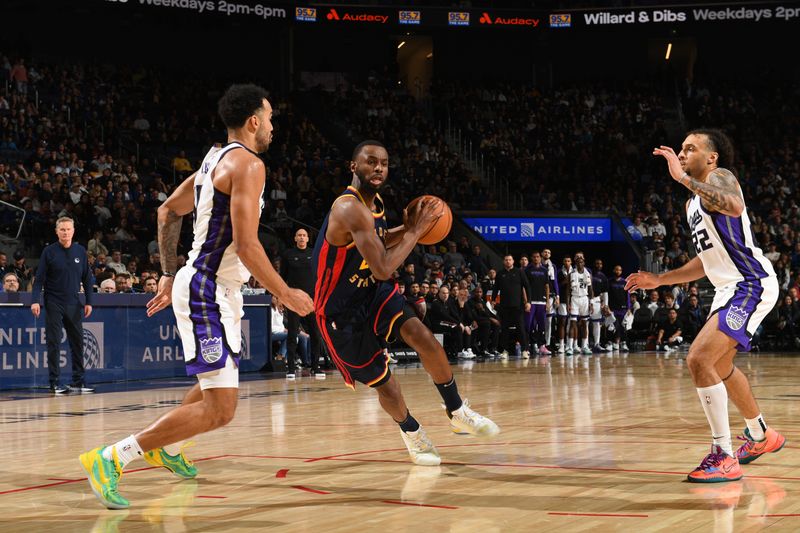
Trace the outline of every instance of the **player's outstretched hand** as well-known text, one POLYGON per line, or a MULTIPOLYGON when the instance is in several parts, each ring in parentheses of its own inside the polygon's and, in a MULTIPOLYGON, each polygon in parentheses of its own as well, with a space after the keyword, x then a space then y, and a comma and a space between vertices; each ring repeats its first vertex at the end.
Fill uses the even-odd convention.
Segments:
POLYGON ((625 291, 631 292, 640 289, 651 289, 656 288, 661 285, 658 280, 658 276, 649 272, 639 271, 636 273, 630 274, 626 279, 625 291))
POLYGON ((150 317, 156 313, 170 305, 172 300, 171 296, 173 287, 174 277, 172 276, 162 276, 159 281, 157 294, 146 304, 147 310, 147 316, 150 317))
POLYGON ((653 155, 665 157, 671 177, 676 181, 680 181, 684 173, 683 169, 681 166, 679 158, 671 147, 663 145, 653 149, 653 155))
POLYGON ((314 305, 312 300, 305 291, 298 289, 289 289, 285 295, 281 298, 281 302, 287 307, 301 316, 305 316, 314 311, 314 305))
POLYGON ((411 227, 423 232, 428 230, 437 219, 443 215, 439 212, 441 207, 441 200, 432 198, 425 198, 420 201, 418 206, 413 213, 408 215, 411 223, 411 227))

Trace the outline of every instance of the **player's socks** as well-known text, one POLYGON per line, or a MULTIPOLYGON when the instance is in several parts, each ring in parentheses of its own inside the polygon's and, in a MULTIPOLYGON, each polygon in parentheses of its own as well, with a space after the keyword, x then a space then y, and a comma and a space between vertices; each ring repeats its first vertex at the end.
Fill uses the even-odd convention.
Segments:
POLYGON ((456 382, 453 376, 449 382, 441 384, 435 384, 445 404, 448 415, 462 406, 462 400, 459 394, 456 382))
POLYGON ((102 452, 104 459, 108 460, 112 460, 112 448, 116 450, 117 458, 121 469, 125 467, 127 464, 135 459, 144 455, 144 453, 133 434, 111 446, 105 448, 102 452))
POLYGON ((750 438, 755 441, 760 441, 764 440, 767 427, 762 414, 760 412, 755 418, 751 419, 745 419, 746 424, 749 431, 750 438))
POLYGON ((419 430, 420 425, 416 419, 412 416, 407 409, 407 414, 405 419, 398 423, 402 431, 407 432, 415 432, 419 430))
POLYGON ((592 325, 593 342, 596 346, 600 344, 601 322, 594 322, 592 325))
POLYGON ((727 390, 723 382, 721 382, 709 387, 697 388, 698 395, 711 428, 713 441, 713 444, 718 446, 726 453, 730 456, 734 456, 732 448, 731 437, 728 415, 728 397, 727 390))
POLYGON ((546 346, 550 346, 552 331, 552 317, 546 317, 545 340, 545 344, 546 346))

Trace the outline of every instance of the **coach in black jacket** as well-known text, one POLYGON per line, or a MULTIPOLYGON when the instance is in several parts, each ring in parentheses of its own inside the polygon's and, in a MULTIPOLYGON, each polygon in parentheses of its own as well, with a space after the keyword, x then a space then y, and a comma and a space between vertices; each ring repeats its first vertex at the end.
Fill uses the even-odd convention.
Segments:
POLYGON ((72 241, 74 234, 74 222, 70 217, 60 217, 56 223, 56 233, 59 241, 44 248, 38 266, 33 286, 31 311, 35 317, 39 317, 41 311, 39 300, 43 289, 46 326, 46 337, 50 390, 57 395, 69 391, 59 384, 60 366, 59 348, 62 326, 66 331, 72 355, 72 384, 70 389, 76 392, 95 392, 84 380, 83 343, 82 317, 89 317, 92 311, 93 277, 88 265, 87 253, 84 247, 72 241), (82 283, 85 296, 85 305, 81 305, 79 294, 82 283))

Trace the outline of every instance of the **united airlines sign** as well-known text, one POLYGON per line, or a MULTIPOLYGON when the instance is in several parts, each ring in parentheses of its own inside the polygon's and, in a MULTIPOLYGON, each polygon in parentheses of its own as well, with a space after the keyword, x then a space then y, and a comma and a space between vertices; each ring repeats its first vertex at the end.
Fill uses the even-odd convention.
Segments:
POLYGON ((487 241, 511 242, 528 241, 558 242, 562 241, 583 242, 607 242, 611 240, 611 220, 607 218, 479 218, 467 217, 463 219, 466 224, 487 241))

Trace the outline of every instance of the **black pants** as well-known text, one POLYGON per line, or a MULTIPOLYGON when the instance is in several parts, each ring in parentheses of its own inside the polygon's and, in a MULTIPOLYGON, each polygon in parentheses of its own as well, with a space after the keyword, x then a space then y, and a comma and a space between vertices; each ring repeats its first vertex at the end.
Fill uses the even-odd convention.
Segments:
POLYGON ((517 338, 521 345, 522 350, 528 350, 529 341, 524 321, 524 314, 522 308, 514 307, 515 308, 499 307, 498 314, 501 324, 500 343, 499 350, 507 350, 509 354, 514 355, 514 349, 513 343, 517 338), (509 334, 513 335, 509 341, 509 334))
POLYGON ((72 357, 72 385, 80 385, 84 381, 83 336, 82 320, 84 309, 82 305, 72 305, 64 306, 53 303, 45 303, 46 338, 49 376, 50 385, 58 384, 60 372, 60 348, 62 326, 66 331, 72 357))
POLYGON ((287 308, 288 322, 287 329, 288 333, 287 344, 287 366, 292 369, 297 356, 297 338, 300 326, 302 325, 304 331, 310 335, 310 357, 311 368, 312 372, 318 371, 320 353, 321 337, 316 322, 315 313, 311 313, 302 318, 296 313, 287 308))
POLYGON ((478 354, 496 350, 500 331, 500 327, 488 319, 477 319, 478 329, 473 334, 473 347, 478 354))

